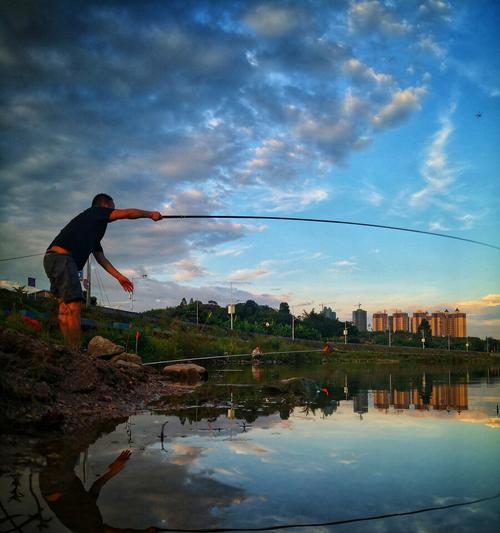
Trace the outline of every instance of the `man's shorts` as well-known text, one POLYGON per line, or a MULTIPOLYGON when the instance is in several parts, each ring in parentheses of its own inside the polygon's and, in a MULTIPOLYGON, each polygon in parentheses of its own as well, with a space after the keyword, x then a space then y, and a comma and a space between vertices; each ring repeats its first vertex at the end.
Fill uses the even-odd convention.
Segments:
POLYGON ((45 271, 50 281, 50 291, 58 298, 62 299, 67 303, 84 299, 83 293, 78 275, 76 263, 71 255, 65 255, 54 252, 49 252, 45 254, 43 262, 45 271))

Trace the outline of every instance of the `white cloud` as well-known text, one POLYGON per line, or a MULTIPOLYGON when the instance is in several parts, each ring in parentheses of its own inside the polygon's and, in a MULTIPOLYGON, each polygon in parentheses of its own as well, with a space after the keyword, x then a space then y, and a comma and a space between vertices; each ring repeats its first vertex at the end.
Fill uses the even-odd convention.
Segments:
POLYGON ((383 203, 384 199, 384 196, 379 192, 372 188, 362 192, 362 194, 365 200, 365 201, 374 206, 379 206, 383 203))
POLYGON ((191 279, 208 275, 208 272, 202 268, 202 266, 195 260, 190 259, 186 258, 176 262, 175 265, 179 270, 174 274, 174 279, 178 281, 183 281, 191 279))
POLYGON ((391 35, 403 35, 411 31, 412 27, 405 19, 397 20, 395 12, 391 12, 388 8, 378 1, 371 1, 353 2, 348 14, 349 18, 348 23, 351 31, 361 33, 371 33, 379 31, 391 35))
POLYGON ((353 77, 356 81, 363 82, 370 82, 380 84, 387 83, 391 83, 394 79, 389 75, 375 72, 374 68, 369 67, 357 59, 351 58, 344 63, 344 70, 353 77))
POLYGON ((269 270, 262 268, 255 269, 239 269, 232 272, 228 277, 228 281, 251 281, 268 275, 271 273, 269 270))
POLYGON ((252 248, 254 246, 250 245, 241 245, 241 246, 225 248, 219 250, 215 252, 215 255, 224 257, 225 256, 238 256, 242 254, 247 250, 252 248))
POLYGON ((487 308, 492 308, 500 307, 500 294, 489 294, 484 296, 479 299, 462 301, 457 303, 457 306, 471 312, 475 311, 476 312, 482 309, 487 308))
POLYGON ((397 125, 407 118, 413 112, 421 109, 421 98, 427 92, 424 87, 410 87, 403 90, 399 90, 393 93, 391 101, 382 108, 373 118, 373 122, 376 127, 381 129, 397 125))
POLYGON ((451 184, 453 184, 459 171, 455 168, 451 167, 448 160, 446 149, 454 128, 451 117, 455 109, 453 105, 449 112, 441 118, 440 122, 441 126, 434 136, 426 152, 426 156, 421 168, 421 174, 427 186, 412 194, 410 198, 410 205, 417 206, 433 198, 433 196, 446 194, 451 184))
POLYGON ((301 190, 291 191, 272 189, 266 195, 266 202, 260 202, 260 207, 269 212, 281 212, 288 211, 295 212, 303 210, 310 206, 327 200, 329 196, 329 191, 321 188, 305 188, 301 190))
POLYGON ((418 47, 424 51, 429 52, 436 56, 439 59, 443 59, 445 55, 445 51, 439 44, 435 42, 433 36, 429 35, 422 35, 417 43, 418 47))
POLYGON ((333 273, 338 274, 352 273, 355 271, 359 270, 357 262, 351 259, 343 259, 337 261, 333 263, 333 268, 329 270, 333 273))
POLYGON ((433 221, 429 223, 429 230, 432 231, 447 231, 450 229, 444 225, 439 221, 433 221))
POLYGON ((256 8, 247 14, 245 18, 246 22, 258 33, 266 36, 273 37, 281 36, 291 32, 296 28, 300 21, 298 8, 275 5, 261 5, 256 8))

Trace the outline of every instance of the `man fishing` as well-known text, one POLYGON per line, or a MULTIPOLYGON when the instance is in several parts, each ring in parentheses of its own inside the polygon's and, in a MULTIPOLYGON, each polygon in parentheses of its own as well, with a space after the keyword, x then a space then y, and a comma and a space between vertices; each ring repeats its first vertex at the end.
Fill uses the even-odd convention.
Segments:
POLYGON ((83 299, 83 293, 78 275, 78 271, 82 270, 91 252, 99 264, 118 281, 125 291, 133 292, 133 283, 116 269, 104 255, 101 243, 109 222, 122 219, 150 218, 155 221, 161 220, 162 216, 160 212, 154 211, 146 211, 134 208, 124 209, 116 209, 112 196, 102 193, 95 196, 92 202, 92 206, 73 218, 59 233, 49 246, 44 257, 44 268, 51 283, 50 291, 59 299, 59 309, 58 316, 60 329, 67 344, 74 349, 80 349, 80 325, 81 303, 83 299))

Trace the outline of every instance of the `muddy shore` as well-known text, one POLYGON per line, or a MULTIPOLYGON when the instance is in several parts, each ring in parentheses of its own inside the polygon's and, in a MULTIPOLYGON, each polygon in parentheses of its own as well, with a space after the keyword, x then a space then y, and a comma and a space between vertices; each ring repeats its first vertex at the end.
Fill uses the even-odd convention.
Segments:
POLYGON ((73 352, 63 346, 51 344, 11 329, 0 327, 0 392, 3 407, 0 411, 0 432, 5 433, 16 433, 30 435, 46 432, 66 434, 103 420, 120 418, 146 406, 149 402, 163 396, 179 396, 190 392, 193 388, 168 382, 161 373, 150 367, 118 367, 107 361, 93 358, 84 353, 73 352))

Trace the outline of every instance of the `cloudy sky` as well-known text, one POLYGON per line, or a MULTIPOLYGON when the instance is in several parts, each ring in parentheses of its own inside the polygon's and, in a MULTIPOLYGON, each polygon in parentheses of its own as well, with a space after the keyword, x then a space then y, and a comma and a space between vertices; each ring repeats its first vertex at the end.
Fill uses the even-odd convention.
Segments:
MULTIPOLYGON (((500 45, 499 41, 500 5, 492 1, 457 2, 436 0, 381 1, 100 1, 2 1, 0 8, 1 141, 0 258, 43 252, 60 228, 99 192, 111 193, 118 206, 159 210, 166 214, 215 214, 293 216, 337 219, 402 226, 499 244, 500 45)), ((368 311, 459 308, 468 312, 470 334, 500 336, 500 254, 497 250, 435 237, 355 227, 280 222, 141 220, 110 224, 103 245, 106 254, 125 275, 148 278, 136 280, 135 310, 177 304, 182 297, 218 300, 219 304, 250 299, 276 306, 285 299, 298 312, 328 304, 345 320, 359 303, 368 311)), ((0 263, 0 278, 26 284, 27 276, 36 276, 39 288, 49 287, 38 257, 0 263)), ((103 303, 130 309, 131 304, 113 278, 103 271, 95 292, 103 303)))

